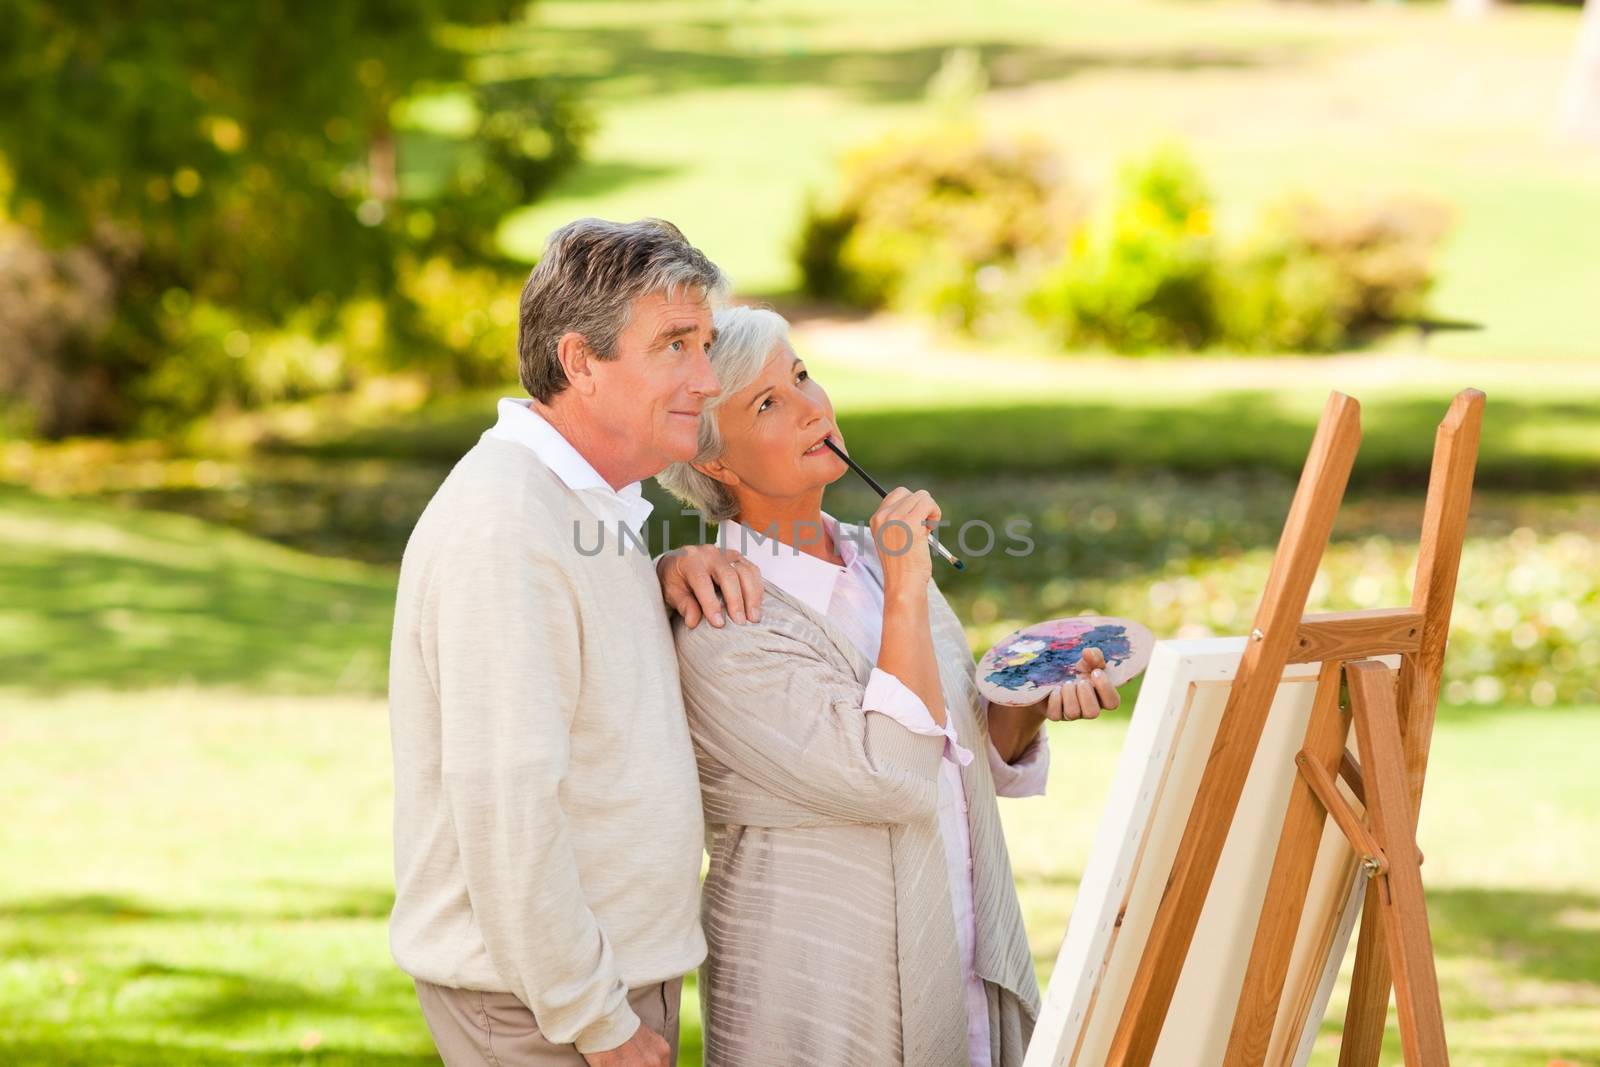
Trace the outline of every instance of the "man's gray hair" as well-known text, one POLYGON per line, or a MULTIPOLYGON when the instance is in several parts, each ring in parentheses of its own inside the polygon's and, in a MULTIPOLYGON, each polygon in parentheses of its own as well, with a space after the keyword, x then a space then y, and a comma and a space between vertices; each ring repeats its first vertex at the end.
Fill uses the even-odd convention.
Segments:
MULTIPOLYGON (((781 315, 769 309, 737 306, 719 309, 714 316, 716 335, 708 358, 722 391, 707 401, 700 411, 698 450, 693 462, 705 463, 719 458, 725 448, 716 417, 718 407, 758 378, 776 346, 789 346, 789 324, 781 315)), ((699 511, 706 520, 719 523, 738 516, 736 500, 725 485, 693 468, 690 462, 674 462, 656 477, 659 483, 680 500, 699 511)))
POLYGON ((729 288, 724 274, 672 224, 656 218, 621 224, 587 217, 565 225, 550 235, 540 262, 532 270, 521 294, 518 345, 520 380, 530 396, 547 403, 569 384, 558 357, 558 344, 564 333, 580 333, 597 359, 615 359, 618 336, 627 325, 634 299, 658 291, 675 300, 684 290, 699 291, 710 301, 724 299, 729 288))

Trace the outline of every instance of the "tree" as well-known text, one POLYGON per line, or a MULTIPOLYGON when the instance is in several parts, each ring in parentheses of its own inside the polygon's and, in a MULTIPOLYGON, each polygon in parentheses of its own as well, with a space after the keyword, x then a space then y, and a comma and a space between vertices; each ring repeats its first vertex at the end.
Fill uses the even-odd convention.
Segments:
POLYGON ((369 349, 425 354, 433 346, 404 275, 411 265, 441 260, 459 266, 496 262, 492 229, 506 210, 531 198, 576 158, 588 124, 572 100, 548 84, 531 79, 474 84, 469 78, 475 34, 503 32, 524 5, 505 0, 349 0, 321 3, 131 3, 111 6, 46 0, 0 0, 0 213, 12 222, 0 241, 0 346, 0 391, 29 398, 39 430, 60 433, 155 424, 214 406, 329 384, 344 372, 272 370, 274 385, 262 378, 252 339, 287 334, 337 342, 352 331, 353 308, 369 349), (53 287, 88 291, 105 313, 85 316, 82 329, 40 330, 26 293, 53 287), (403 102, 421 93, 449 94, 461 114, 451 131, 395 127, 403 102), (428 166, 406 167, 410 149, 428 166))

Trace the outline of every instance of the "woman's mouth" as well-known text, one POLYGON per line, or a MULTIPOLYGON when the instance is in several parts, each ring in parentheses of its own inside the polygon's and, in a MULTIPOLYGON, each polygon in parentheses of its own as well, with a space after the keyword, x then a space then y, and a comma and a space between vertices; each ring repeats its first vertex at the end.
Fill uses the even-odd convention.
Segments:
POLYGON ((827 449, 827 443, 831 437, 825 435, 823 438, 804 451, 802 455, 809 456, 819 454, 823 452, 827 449))

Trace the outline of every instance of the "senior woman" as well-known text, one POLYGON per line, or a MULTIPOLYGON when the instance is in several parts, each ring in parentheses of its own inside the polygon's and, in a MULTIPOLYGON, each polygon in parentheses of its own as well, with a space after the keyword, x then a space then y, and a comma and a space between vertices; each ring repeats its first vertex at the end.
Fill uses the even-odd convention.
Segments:
POLYGON ((702 410, 698 458, 667 468, 659 481, 719 525, 719 545, 739 549, 764 578, 761 618, 735 628, 675 626, 683 695, 699 764, 710 861, 702 905, 708 952, 701 983, 707 1065, 1013 1066, 1021 1063, 1040 1000, 994 797, 1042 794, 1049 756, 1040 726, 1046 718, 1093 717, 1118 699, 1102 671, 1028 708, 988 708, 974 689, 974 665, 961 626, 932 580, 927 528, 941 513, 929 494, 896 488, 873 515, 868 533, 822 512, 823 491, 848 469, 822 441, 842 442, 828 397, 791 349, 785 320, 769 310, 735 307, 718 312, 711 362, 722 392, 702 410))

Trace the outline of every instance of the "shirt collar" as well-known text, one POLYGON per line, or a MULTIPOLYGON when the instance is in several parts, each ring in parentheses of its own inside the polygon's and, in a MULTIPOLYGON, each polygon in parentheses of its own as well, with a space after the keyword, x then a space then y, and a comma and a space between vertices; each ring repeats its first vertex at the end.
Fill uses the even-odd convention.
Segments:
POLYGON ((838 521, 825 513, 821 517, 828 535, 832 538, 844 562, 842 567, 808 554, 795 547, 732 520, 720 523, 717 540, 719 547, 736 549, 757 566, 764 579, 821 615, 827 615, 837 581, 859 559, 860 547, 852 536, 841 536, 838 521))
POLYGON ((507 397, 499 400, 497 407, 498 421, 484 436, 519 444, 530 449, 566 486, 588 501, 602 503, 604 509, 627 521, 637 535, 653 510, 653 504, 643 497, 641 483, 637 481, 614 490, 574 446, 525 399, 507 397))

